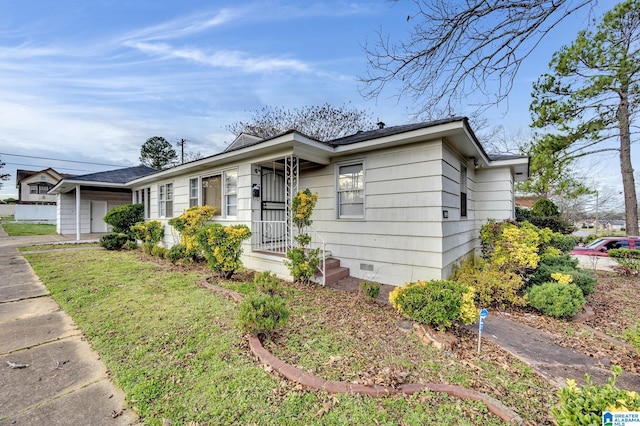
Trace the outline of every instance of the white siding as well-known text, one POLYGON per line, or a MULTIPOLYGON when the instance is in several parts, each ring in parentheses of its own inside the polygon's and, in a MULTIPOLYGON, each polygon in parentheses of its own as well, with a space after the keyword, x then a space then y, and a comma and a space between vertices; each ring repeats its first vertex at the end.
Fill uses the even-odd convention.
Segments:
POLYGON ((512 174, 510 169, 506 167, 504 168, 480 169, 476 170, 476 214, 479 225, 483 224, 488 219, 502 220, 514 218, 514 186, 512 174))
POLYGON ((426 144, 419 144, 372 152, 361 156, 354 156, 337 159, 330 165, 303 175, 300 180, 300 189, 309 188, 320 195, 313 217, 313 226, 327 243, 327 249, 349 269, 352 276, 390 284, 399 285, 411 280, 440 278, 442 261, 442 228, 441 224, 442 206, 442 141, 434 141, 426 144), (336 163, 361 159, 364 163, 365 185, 365 219, 337 219, 336 202, 336 163), (365 270, 373 267, 373 271, 365 270))
MULTIPOLYGON (((91 232, 90 219, 90 205, 91 201, 107 201, 107 212, 117 206, 125 204, 130 204, 132 198, 130 193, 124 192, 97 191, 89 190, 81 190, 80 219, 80 226, 81 234, 87 234, 91 232)), ((58 220, 57 227, 57 233, 64 235, 76 235, 76 198, 75 191, 64 194, 59 194, 57 206, 57 216, 58 220)), ((109 232, 111 227, 108 226, 109 232)))

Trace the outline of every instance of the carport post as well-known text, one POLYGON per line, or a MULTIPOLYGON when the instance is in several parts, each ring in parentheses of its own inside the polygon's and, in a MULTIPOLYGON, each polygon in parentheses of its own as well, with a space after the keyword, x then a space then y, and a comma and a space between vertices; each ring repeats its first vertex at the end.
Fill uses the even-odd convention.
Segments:
POLYGON ((80 241, 81 237, 80 226, 80 210, 81 202, 80 185, 76 185, 75 189, 76 197, 75 202, 76 200, 76 241, 80 241))

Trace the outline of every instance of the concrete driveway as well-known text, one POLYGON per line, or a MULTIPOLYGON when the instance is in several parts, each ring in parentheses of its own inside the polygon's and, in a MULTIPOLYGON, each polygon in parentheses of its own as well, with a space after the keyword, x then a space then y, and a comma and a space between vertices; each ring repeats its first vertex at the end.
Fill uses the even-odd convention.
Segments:
POLYGON ((136 423, 136 416, 126 406, 124 393, 111 382, 108 370, 71 319, 53 299, 25 259, 19 254, 17 247, 23 245, 69 241, 61 235, 29 237, 8 237, 0 226, 0 425, 130 425, 136 423))

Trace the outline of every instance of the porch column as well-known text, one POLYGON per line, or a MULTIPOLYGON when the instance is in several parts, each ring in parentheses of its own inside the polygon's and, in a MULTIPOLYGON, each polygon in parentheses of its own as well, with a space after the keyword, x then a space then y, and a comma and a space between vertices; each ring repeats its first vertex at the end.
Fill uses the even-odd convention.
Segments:
POLYGON ((80 212, 81 200, 80 185, 76 185, 75 189, 76 199, 75 197, 76 205, 76 241, 80 241, 81 239, 81 232, 80 225, 81 227, 80 212))
POLYGON ((294 247, 293 217, 291 206, 292 206, 292 198, 296 196, 298 192, 299 164, 298 158, 293 155, 285 157, 285 195, 285 209, 288 237, 289 248, 294 247))

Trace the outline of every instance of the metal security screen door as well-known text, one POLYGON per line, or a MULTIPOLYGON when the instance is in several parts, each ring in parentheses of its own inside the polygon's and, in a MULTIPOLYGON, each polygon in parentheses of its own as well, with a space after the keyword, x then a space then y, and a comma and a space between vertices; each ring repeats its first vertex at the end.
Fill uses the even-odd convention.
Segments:
POLYGON ((261 203, 261 220, 262 222, 261 243, 284 243, 287 237, 286 226, 286 196, 284 171, 273 168, 267 168, 263 167, 261 173, 261 186, 262 190, 261 203))

